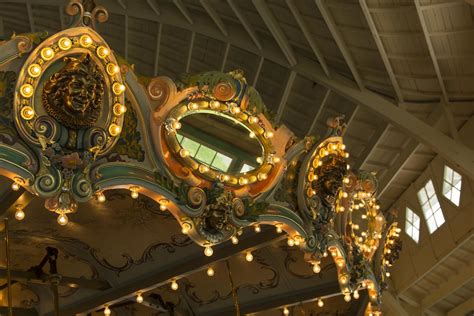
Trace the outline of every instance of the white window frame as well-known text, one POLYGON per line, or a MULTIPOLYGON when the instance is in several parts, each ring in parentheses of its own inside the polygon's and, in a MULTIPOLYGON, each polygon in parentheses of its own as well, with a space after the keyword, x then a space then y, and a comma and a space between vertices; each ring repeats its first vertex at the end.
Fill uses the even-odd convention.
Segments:
POLYGON ((419 216, 412 209, 408 207, 406 207, 405 216, 405 232, 415 243, 419 243, 420 231, 420 224, 421 220, 419 216))
POLYGON ((443 196, 457 207, 461 206, 460 205, 462 189, 462 175, 457 172, 449 166, 445 165, 443 175, 443 181, 442 190, 443 196), (457 193, 457 195, 452 195, 457 193))
POLYGON ((433 182, 430 178, 421 189, 417 192, 418 199, 422 209, 425 220, 427 224, 429 233, 432 234, 440 227, 446 222, 436 191, 433 182))

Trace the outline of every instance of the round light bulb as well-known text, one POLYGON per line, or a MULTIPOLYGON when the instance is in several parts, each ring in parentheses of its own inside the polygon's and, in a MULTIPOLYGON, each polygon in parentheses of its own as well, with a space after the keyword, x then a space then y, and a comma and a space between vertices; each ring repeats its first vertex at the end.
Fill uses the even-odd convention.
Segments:
POLYGON ((358 290, 355 290, 353 294, 354 299, 358 299, 360 296, 358 290))
POLYGON ((104 315, 111 315, 111 311, 107 305, 104 310, 104 315))
POLYGON ((97 201, 101 203, 105 202, 106 200, 106 199, 105 195, 101 192, 100 192, 98 193, 97 194, 97 201))
POLYGON ((391 273, 390 275, 390 272, 387 271, 386 273, 386 277, 390 277, 391 273))
POLYGON ((283 310, 283 314, 285 315, 289 315, 290 312, 286 306, 283 310))
POLYGON ((72 44, 71 40, 69 39, 70 38, 64 37, 59 40, 58 45, 59 46, 61 50, 67 50, 71 48, 72 44))
POLYGON ((183 148, 179 151, 179 155, 183 158, 187 157, 188 155, 189 157, 189 151, 183 148))
POLYGON ((328 256, 328 252, 326 251, 323 252, 323 257, 327 257, 328 256))
POLYGON ((11 189, 14 191, 18 191, 20 189, 20 185, 16 182, 13 182, 11 186, 11 189))
POLYGON ((188 223, 183 223, 181 232, 183 233, 181 234, 188 234, 191 228, 191 225, 188 223))
POLYGON ((214 276, 215 272, 213 268, 211 267, 210 266, 207 270, 207 275, 210 277, 214 276))
POLYGON ((214 100, 210 102, 210 106, 212 109, 216 109, 219 108, 220 104, 220 102, 215 100, 214 100))
POLYGON ((276 228, 276 232, 278 233, 282 233, 283 231, 283 230, 281 225, 277 225, 276 228))
POLYGON ((103 46, 99 46, 96 51, 97 54, 99 58, 103 59, 107 57, 108 56, 110 52, 107 48, 103 46))
POLYGON ((204 250, 204 252, 205 256, 209 257, 213 255, 213 251, 212 247, 208 246, 206 246, 204 250))
POLYGON ((321 269, 321 265, 320 267, 319 263, 315 262, 317 263, 314 263, 313 268, 313 272, 317 274, 320 273, 321 269))
POLYGON ((179 286, 178 284, 174 279, 171 284, 171 289, 176 291, 177 290, 179 286))
POLYGON ((264 137, 268 139, 272 138, 274 135, 272 131, 267 131, 265 132, 264 133, 264 137))
POLYGON ((294 240, 292 238, 288 238, 287 242, 288 246, 293 247, 295 244, 294 240))
POLYGON ((23 220, 25 218, 25 214, 22 208, 17 208, 16 212, 15 213, 15 218, 19 221, 23 220))
POLYGON ((351 295, 348 293, 344 295, 344 299, 346 302, 350 302, 351 300, 351 295))
POLYGON ((138 303, 142 303, 144 300, 143 296, 139 293, 136 298, 136 300, 138 303))
POLYGON ((323 307, 324 305, 324 303, 322 299, 319 299, 317 303, 317 304, 319 307, 323 307))
POLYGON ((236 245, 236 243, 237 245, 239 241, 237 237, 236 236, 232 236, 231 239, 232 244, 236 245))
POLYGON ((246 261, 250 262, 253 261, 253 256, 251 252, 247 252, 246 256, 245 257, 246 261))
POLYGON ((66 214, 60 214, 57 219, 58 224, 62 226, 64 226, 68 224, 68 218, 66 214))
POLYGON ((260 225, 255 225, 254 229, 256 233, 260 233, 261 232, 261 228, 260 225))
POLYGON ((41 72, 41 67, 37 64, 33 64, 28 67, 28 73, 31 77, 35 78, 39 76, 41 72))
POLYGON ((136 187, 131 187, 130 189, 131 193, 131 197, 134 199, 137 199, 139 196, 138 188, 136 187))
POLYGON ((109 133, 111 136, 115 136, 119 135, 121 131, 121 127, 118 125, 114 123, 112 123, 109 127, 109 133))
POLYGON ((85 47, 89 47, 92 43, 92 39, 87 35, 83 35, 81 36, 79 41, 81 46, 85 47))
POLYGON ((54 56, 54 52, 50 47, 46 47, 42 49, 40 54, 43 59, 47 61, 52 59, 54 56))

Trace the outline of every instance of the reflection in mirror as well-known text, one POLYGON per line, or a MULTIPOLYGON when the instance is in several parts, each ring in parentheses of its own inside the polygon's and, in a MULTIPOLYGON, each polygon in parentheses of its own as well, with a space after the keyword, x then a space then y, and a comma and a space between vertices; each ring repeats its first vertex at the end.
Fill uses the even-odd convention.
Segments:
POLYGON ((209 113, 199 113, 186 116, 180 120, 182 126, 177 134, 177 139, 181 146, 188 151, 190 156, 196 160, 216 170, 232 174, 250 172, 260 165, 257 161, 261 161, 263 154, 262 147, 258 140, 250 137, 250 132, 245 126, 238 122, 225 117, 209 113))

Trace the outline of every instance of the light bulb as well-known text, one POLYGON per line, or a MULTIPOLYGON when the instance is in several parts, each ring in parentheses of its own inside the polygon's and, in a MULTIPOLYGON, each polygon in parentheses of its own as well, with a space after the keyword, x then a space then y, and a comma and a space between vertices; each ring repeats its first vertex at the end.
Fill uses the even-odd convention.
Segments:
POLYGON ((131 195, 131 196, 133 199, 137 199, 139 196, 139 191, 138 193, 139 188, 134 186, 135 187, 130 187, 131 195))
POLYGON ((220 104, 220 102, 215 100, 214 100, 210 102, 210 106, 212 109, 216 109, 219 108, 220 104))
POLYGON ((213 268, 211 267, 210 266, 207 270, 207 275, 210 277, 214 276, 215 272, 213 268))
POLYGON ((25 218, 25 214, 22 208, 18 207, 15 213, 15 218, 19 221, 23 220, 25 218))
POLYGON ((181 230, 182 234, 188 234, 191 228, 191 225, 188 223, 184 223, 182 224, 182 228, 181 230))
POLYGON ((390 272, 387 271, 386 273, 386 277, 390 277, 391 273, 390 275, 390 272))
POLYGON ((57 219, 58 224, 61 224, 59 225, 64 226, 68 224, 68 218, 66 214, 60 214, 57 219))
POLYGON ((13 182, 11 186, 11 189, 14 191, 18 191, 20 189, 20 185, 16 182, 13 182))
POLYGON ((260 225, 255 225, 254 229, 256 233, 260 233, 261 232, 261 228, 260 225))
POLYGON ((286 306, 283 310, 283 314, 285 315, 289 315, 290 312, 286 306))
POLYGON ((282 233, 283 232, 282 227, 281 225, 276 225, 276 232, 278 233, 282 233))
POLYGON ((355 290, 353 294, 354 299, 358 299, 360 296, 358 290, 355 290))
POLYGON ((107 305, 104 310, 104 315, 111 315, 111 311, 107 305))
POLYGON ((350 302, 351 301, 351 297, 350 293, 348 293, 344 295, 344 299, 346 302, 350 302))
POLYGON ((205 256, 209 257, 213 255, 213 250, 210 246, 206 246, 204 252, 205 256))
POLYGON ((183 148, 181 150, 180 148, 179 155, 183 158, 184 158, 188 156, 189 156, 189 151, 183 148))
POLYGON ((236 245, 236 243, 237 245, 239 241, 237 237, 236 236, 232 236, 231 239, 232 244, 236 245))
POLYGON ((109 134, 112 136, 116 136, 120 134, 121 132, 121 128, 122 130, 121 126, 114 123, 112 123, 109 127, 109 134))
POLYGON ((247 252, 246 257, 245 256, 246 261, 250 262, 253 261, 253 256, 251 252, 247 252))
POLYGON ((317 274, 320 273, 321 269, 321 268, 318 262, 315 262, 313 266, 313 272, 317 274))
POLYGON ((265 132, 264 133, 264 137, 268 139, 273 137, 274 135, 272 131, 267 131, 265 132))
POLYGON ((142 295, 140 294, 142 293, 139 293, 136 298, 136 300, 138 303, 142 303, 143 301, 144 300, 142 295))
POLYGON ((41 67, 37 64, 33 64, 28 67, 28 73, 31 77, 35 78, 39 76, 41 72, 41 67))
POLYGON ((255 138, 256 136, 254 132, 250 132, 249 135, 250 138, 255 138))
POLYGON ((294 240, 292 238, 288 238, 287 242, 288 246, 293 247, 295 244, 294 240))
POLYGON ((320 307, 323 307, 324 305, 324 303, 322 299, 318 299, 317 305, 320 307))
POLYGON ((173 280, 171 284, 171 289, 176 291, 178 288, 179 287, 177 282, 175 281, 177 280, 173 280))
POLYGON ((167 205, 169 201, 165 199, 163 199, 159 201, 159 205, 160 205, 159 207, 161 211, 166 211, 167 209, 167 205))
POLYGON ((105 202, 106 201, 106 197, 105 196, 102 192, 98 192, 97 195, 97 201, 101 203, 105 202))
POLYGON ((299 238, 295 238, 294 240, 294 244, 295 246, 299 246, 300 245, 300 241, 299 238))

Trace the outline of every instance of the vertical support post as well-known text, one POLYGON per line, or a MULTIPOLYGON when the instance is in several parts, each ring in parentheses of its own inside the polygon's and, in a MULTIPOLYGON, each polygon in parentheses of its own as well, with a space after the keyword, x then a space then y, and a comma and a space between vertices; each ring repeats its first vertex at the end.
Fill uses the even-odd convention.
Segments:
POLYGON ((9 316, 13 316, 12 298, 11 279, 11 264, 10 251, 9 230, 9 225, 8 218, 5 218, 4 221, 5 243, 6 251, 6 255, 7 277, 7 284, 8 306, 8 312, 9 316))

